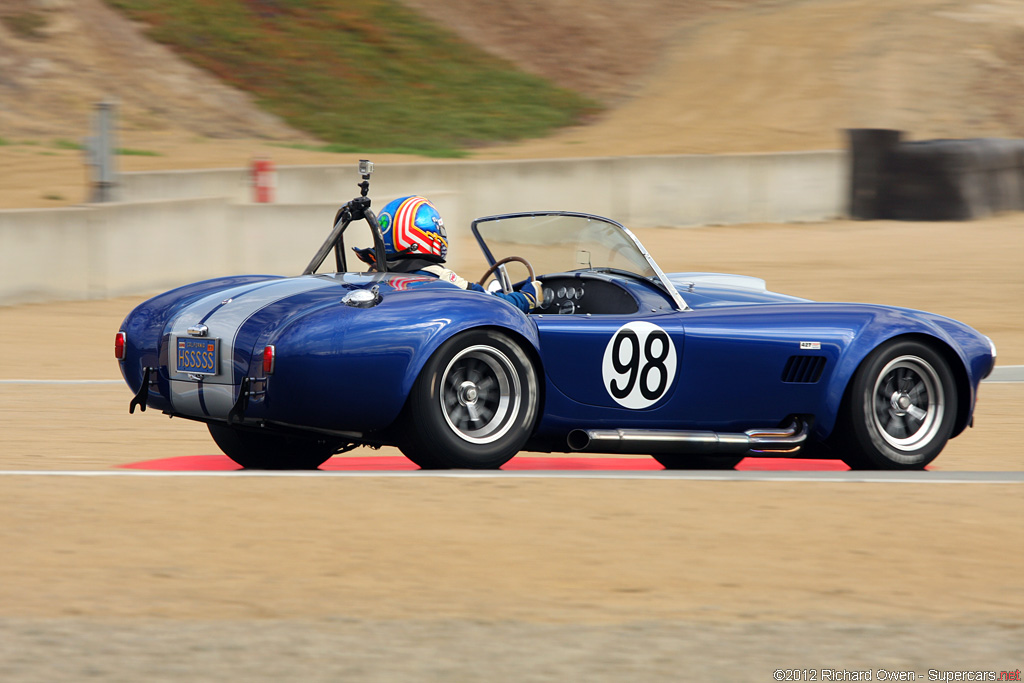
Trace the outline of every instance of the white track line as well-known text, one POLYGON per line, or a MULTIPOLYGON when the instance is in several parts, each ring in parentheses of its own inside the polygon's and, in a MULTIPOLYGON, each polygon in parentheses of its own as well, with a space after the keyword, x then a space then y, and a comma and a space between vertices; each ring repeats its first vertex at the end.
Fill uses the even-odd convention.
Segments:
POLYGON ((1013 365, 1011 366, 997 366, 989 377, 983 381, 988 382, 1004 383, 1017 382, 1024 382, 1024 365, 1013 365))
MULTIPOLYGON (((123 379, 71 379, 67 380, 55 379, 0 379, 0 385, 103 385, 124 384, 123 379)), ((997 366, 984 382, 1011 383, 1024 382, 1024 365, 1013 365, 1009 366, 997 366)))
POLYGON ((256 470, 210 471, 94 470, 69 471, 9 470, 0 472, 0 477, 160 477, 229 478, 250 477, 321 478, 332 477, 355 478, 431 478, 454 479, 589 479, 664 480, 795 483, 800 482, 835 483, 959 484, 1024 484, 1024 472, 857 472, 843 471, 821 472, 739 471, 726 472, 710 471, 482 471, 461 470, 441 471, 260 471, 256 470))
POLYGON ((0 385, 85 385, 124 384, 124 380, 110 379, 85 379, 63 380, 29 379, 0 379, 0 385))

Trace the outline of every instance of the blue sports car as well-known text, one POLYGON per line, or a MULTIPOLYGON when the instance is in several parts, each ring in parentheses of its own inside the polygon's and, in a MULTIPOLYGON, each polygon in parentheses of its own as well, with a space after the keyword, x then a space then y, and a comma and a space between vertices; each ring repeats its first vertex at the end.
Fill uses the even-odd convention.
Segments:
POLYGON ((340 208, 331 233, 301 276, 227 276, 177 288, 144 302, 128 315, 116 337, 115 353, 133 396, 129 410, 154 408, 172 416, 205 422, 218 446, 241 466, 252 468, 315 468, 333 455, 361 445, 394 445, 422 468, 498 468, 521 450, 650 454, 667 468, 728 468, 749 456, 838 458, 855 468, 921 469, 933 460, 949 440, 971 425, 979 384, 994 368, 996 352, 990 339, 960 322, 930 313, 878 305, 814 302, 768 291, 760 278, 706 273, 664 273, 630 231, 609 218, 570 212, 519 213, 479 218, 471 228, 491 267, 480 281, 491 291, 461 288, 430 274, 389 270, 386 233, 369 205, 369 167, 363 167, 362 194, 340 208), (346 230, 364 221, 373 237, 368 270, 347 267, 346 230), (543 295, 527 313, 492 291, 512 292, 539 280, 543 295), (531 275, 516 283, 509 275, 511 261, 523 262, 531 275))

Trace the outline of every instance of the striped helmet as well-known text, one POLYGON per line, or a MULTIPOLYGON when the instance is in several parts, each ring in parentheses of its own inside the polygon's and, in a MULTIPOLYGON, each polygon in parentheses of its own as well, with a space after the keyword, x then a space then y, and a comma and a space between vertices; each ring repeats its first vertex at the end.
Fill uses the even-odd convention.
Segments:
POLYGON ((443 262, 447 253, 448 241, 443 221, 438 211, 427 199, 419 196, 408 196, 391 201, 381 210, 378 219, 384 241, 385 251, 388 259, 406 256, 436 256, 443 262))

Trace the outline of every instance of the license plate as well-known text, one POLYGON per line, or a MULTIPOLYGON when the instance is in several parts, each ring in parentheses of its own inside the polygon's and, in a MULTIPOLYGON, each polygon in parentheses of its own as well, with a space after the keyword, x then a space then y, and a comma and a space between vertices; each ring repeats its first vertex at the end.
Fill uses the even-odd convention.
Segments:
POLYGON ((218 370, 218 352, 219 340, 207 338, 179 338, 177 342, 177 372, 204 375, 216 375, 218 370))

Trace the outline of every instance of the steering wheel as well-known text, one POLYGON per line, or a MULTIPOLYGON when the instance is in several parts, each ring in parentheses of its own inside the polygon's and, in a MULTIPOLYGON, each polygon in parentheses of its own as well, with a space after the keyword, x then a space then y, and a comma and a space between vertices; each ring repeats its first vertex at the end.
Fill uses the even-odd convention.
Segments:
MULTIPOLYGON (((529 277, 531 281, 536 279, 535 271, 532 265, 525 258, 517 256, 508 256, 498 261, 487 270, 479 281, 479 285, 483 286, 489 277, 500 267, 507 263, 514 261, 519 262, 525 265, 529 273, 529 277)), ((509 294, 512 290, 507 273, 503 273, 503 276, 496 278, 504 294, 509 294)))

